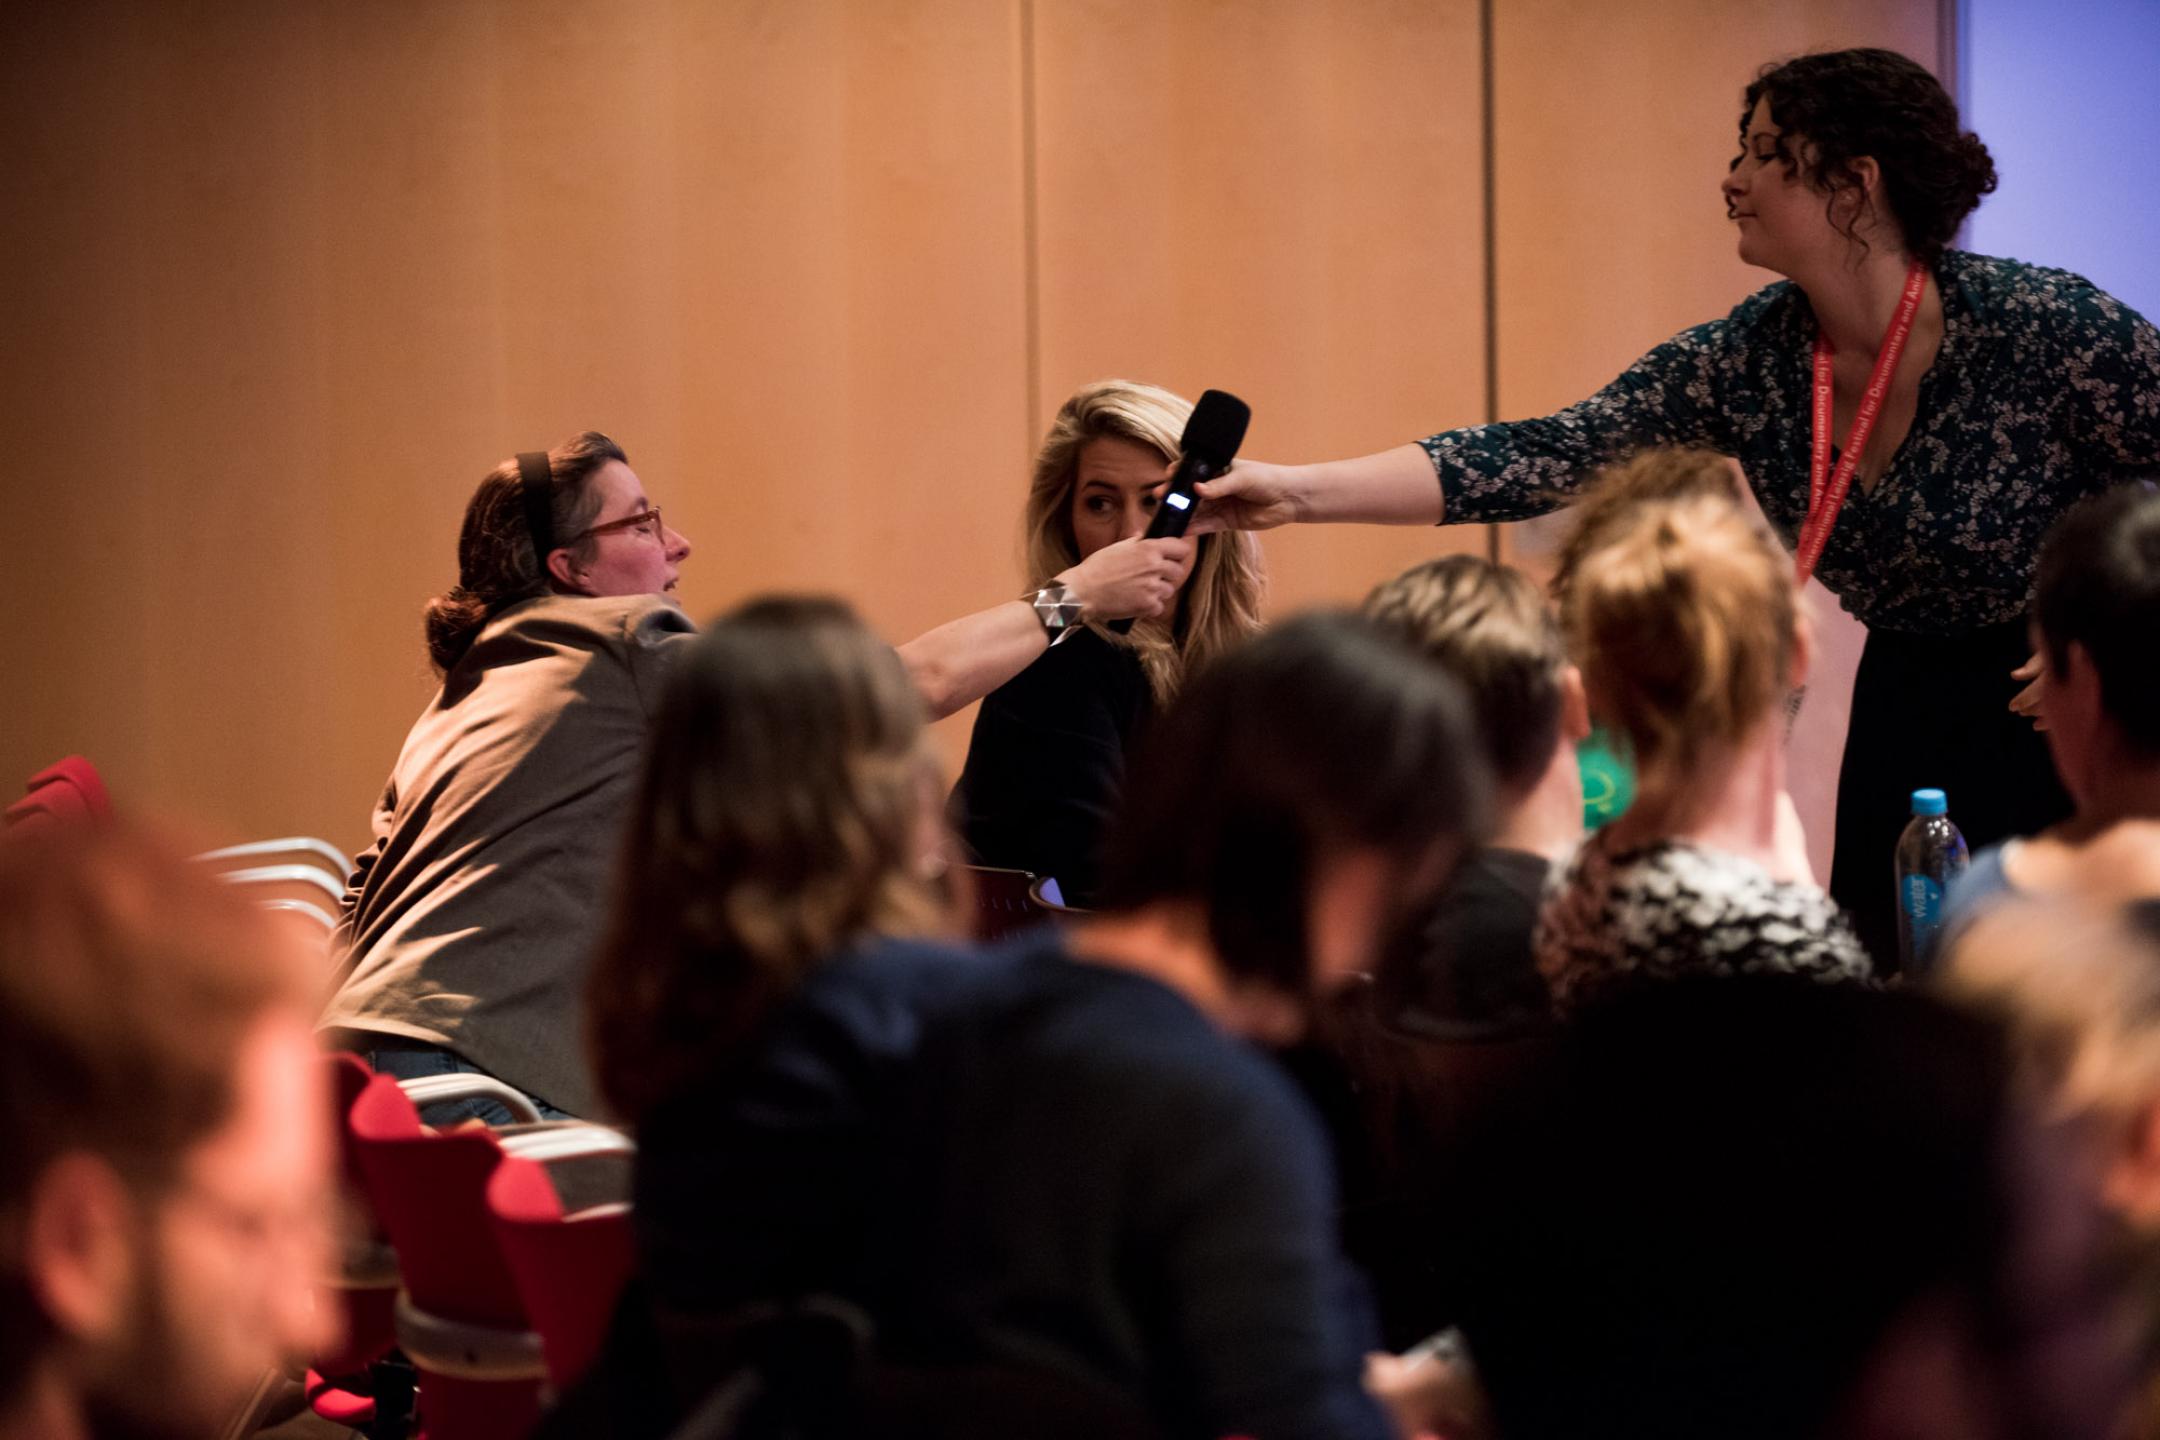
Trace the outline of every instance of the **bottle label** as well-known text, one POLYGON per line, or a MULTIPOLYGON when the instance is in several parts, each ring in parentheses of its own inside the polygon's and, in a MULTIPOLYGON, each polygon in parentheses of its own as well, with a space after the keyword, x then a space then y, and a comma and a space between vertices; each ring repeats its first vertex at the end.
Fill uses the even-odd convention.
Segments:
POLYGON ((1915 953, 1923 955, 1940 923, 1944 887, 1930 876, 1916 873, 1904 877, 1901 898, 1915 953))

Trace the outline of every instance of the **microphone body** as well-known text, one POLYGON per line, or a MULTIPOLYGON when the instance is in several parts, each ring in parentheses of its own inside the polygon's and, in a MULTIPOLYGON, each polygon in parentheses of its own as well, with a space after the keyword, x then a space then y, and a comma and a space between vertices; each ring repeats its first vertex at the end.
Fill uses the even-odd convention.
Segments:
MULTIPOLYGON (((1194 488, 1197 484, 1214 478, 1227 471, 1242 443, 1250 418, 1250 408, 1241 400, 1225 391, 1205 390, 1195 406, 1180 439, 1180 458, 1143 539, 1178 538, 1185 533, 1197 504, 1194 488)), ((1120 635, 1129 632, 1134 620, 1128 616, 1111 622, 1109 628, 1120 635)))

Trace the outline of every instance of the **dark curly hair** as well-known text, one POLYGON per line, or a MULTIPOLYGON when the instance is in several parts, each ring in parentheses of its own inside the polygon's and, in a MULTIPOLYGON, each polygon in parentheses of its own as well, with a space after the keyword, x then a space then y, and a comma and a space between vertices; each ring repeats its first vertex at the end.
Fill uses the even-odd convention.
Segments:
MULTIPOLYGON (((1871 156, 1880 168, 1884 196, 1911 255, 1933 265, 1963 220, 1997 184, 1996 170, 1985 146, 1975 134, 1961 129, 1956 105, 1935 76, 1906 56, 1885 49, 1862 48, 1807 55, 1766 66, 1746 89, 1739 125, 1743 149, 1750 117, 1760 100, 1781 129, 1780 155, 1788 164, 1801 165, 1798 155, 1806 154, 1805 174, 1811 186, 1831 197, 1825 211, 1833 217, 1837 192, 1859 183, 1852 162, 1871 156), (1805 151, 1792 149, 1795 135, 1805 138, 1805 151)), ((1851 223, 1837 228, 1859 241, 1851 223)))

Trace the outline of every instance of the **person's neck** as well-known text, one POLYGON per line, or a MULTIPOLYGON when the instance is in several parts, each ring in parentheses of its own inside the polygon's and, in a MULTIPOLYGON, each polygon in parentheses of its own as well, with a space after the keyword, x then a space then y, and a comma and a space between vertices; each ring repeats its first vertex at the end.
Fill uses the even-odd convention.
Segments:
POLYGON ((2148 759, 2126 757, 2118 753, 2094 768, 2095 773, 2105 777, 2105 783, 2098 786, 2080 803, 2074 816, 2049 831, 2049 837, 2074 845, 2095 838, 2121 822, 2137 820, 2160 820, 2160 764, 2148 759))
POLYGON ((1562 740, 1543 773, 1527 792, 1503 796, 1501 822, 1489 842, 1490 846, 1535 854, 1554 862, 1562 861, 1582 837, 1584 804, 1579 762, 1575 745, 1562 740))
MULTIPOLYGON (((1839 355, 1853 355, 1873 363, 1899 304, 1912 259, 1902 246, 1876 240, 1862 253, 1823 259, 1817 266, 1791 276, 1807 296, 1821 330, 1839 355)), ((1924 293, 1916 331, 1939 323, 1940 298, 1931 277, 1924 293)))
POLYGON ((1288 1044, 1302 1031, 1303 1021, 1291 999, 1262 987, 1232 983, 1208 936, 1205 912, 1197 902, 1161 902, 1125 912, 1107 912, 1076 922, 1068 928, 1068 949, 1075 959, 1143 975, 1177 992, 1224 1031, 1268 1044, 1288 1044))
POLYGON ((79 1409, 48 1365, 37 1366, 15 1394, 11 1403, 0 1409, 0 1440, 89 1440, 89 1432, 79 1409))
POLYGON ((1781 718, 1774 714, 1760 721, 1741 744, 1725 754, 1702 757, 1685 783, 1644 792, 1612 826, 1614 843, 1630 849, 1661 840, 1677 840, 1749 859, 1785 881, 1813 881, 1803 857, 1795 857, 1791 845, 1781 844, 1780 822, 1785 790, 1785 762, 1781 718))

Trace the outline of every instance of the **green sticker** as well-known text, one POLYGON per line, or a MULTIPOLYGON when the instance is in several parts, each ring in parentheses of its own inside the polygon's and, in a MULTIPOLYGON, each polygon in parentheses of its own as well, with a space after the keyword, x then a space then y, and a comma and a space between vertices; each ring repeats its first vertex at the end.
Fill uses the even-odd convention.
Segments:
POLYGON ((1603 725, 1594 727, 1590 736, 1576 748, 1584 798, 1584 824, 1587 829, 1596 829, 1619 817, 1633 801, 1636 791, 1634 768, 1626 755, 1624 742, 1618 741, 1603 725))

